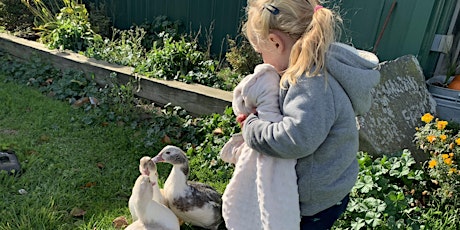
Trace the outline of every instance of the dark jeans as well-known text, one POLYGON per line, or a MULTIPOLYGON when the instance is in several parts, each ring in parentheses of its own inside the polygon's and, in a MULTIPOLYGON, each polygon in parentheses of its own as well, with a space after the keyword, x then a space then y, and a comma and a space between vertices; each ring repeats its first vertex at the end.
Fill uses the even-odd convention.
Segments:
POLYGON ((341 215, 345 211, 349 201, 349 195, 347 195, 342 201, 331 207, 312 216, 302 216, 300 227, 301 230, 326 230, 331 228, 335 222, 341 215))

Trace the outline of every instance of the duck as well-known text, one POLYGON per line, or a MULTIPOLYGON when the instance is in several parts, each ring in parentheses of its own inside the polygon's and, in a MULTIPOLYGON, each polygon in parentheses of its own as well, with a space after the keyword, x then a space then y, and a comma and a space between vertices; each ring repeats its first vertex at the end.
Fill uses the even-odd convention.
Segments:
MULTIPOLYGON (((157 168, 156 164, 152 161, 151 162, 151 157, 147 156, 145 156, 140 159, 139 170, 142 175, 148 175, 151 181, 155 181, 157 183, 158 179, 158 175, 157 168)), ((166 206, 167 206, 167 203, 163 195, 163 190, 159 186, 155 186, 154 188, 153 195, 153 200, 166 206)))
POLYGON ((137 179, 133 188, 132 195, 132 202, 136 211, 137 218, 134 222, 127 226, 126 230, 180 230, 180 226, 177 217, 170 209, 163 205, 153 200, 152 198, 155 187, 158 187, 157 181, 152 181, 150 176, 144 175, 141 174, 137 179))
MULTIPOLYGON (((145 156, 140 159, 139 167, 139 171, 141 176, 143 175, 148 176, 153 183, 157 183, 158 179, 158 175, 157 171, 156 164, 151 161, 151 157, 145 156)), ((132 194, 129 199, 128 205, 133 221, 137 221, 138 217, 135 206, 135 202, 137 197, 139 186, 136 186, 137 181, 141 177, 139 176, 132 190, 132 194)), ((157 202, 166 206, 166 201, 163 196, 161 190, 158 185, 153 187, 152 196, 152 200, 157 202)))
POLYGON ((201 182, 189 181, 188 178, 190 169, 188 159, 184 151, 179 147, 171 145, 167 145, 151 160, 155 163, 162 162, 172 164, 173 166, 163 186, 164 196, 169 207, 176 215, 180 219, 189 224, 211 230, 217 230, 219 226, 223 221, 222 214, 222 195, 211 186, 201 182))

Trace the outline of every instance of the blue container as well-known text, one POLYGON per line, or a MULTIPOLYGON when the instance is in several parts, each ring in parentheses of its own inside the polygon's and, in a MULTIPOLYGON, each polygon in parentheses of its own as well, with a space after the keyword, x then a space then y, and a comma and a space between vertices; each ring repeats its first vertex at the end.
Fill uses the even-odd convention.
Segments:
MULTIPOLYGON (((432 95, 437 104, 436 108, 438 118, 448 121, 452 121, 460 123, 460 91, 447 88, 435 85, 432 83, 438 82, 442 82, 445 80, 445 76, 439 75, 441 76, 435 76, 427 80, 427 86, 429 91, 432 95)), ((453 79, 452 78, 447 81, 449 82, 453 79)))

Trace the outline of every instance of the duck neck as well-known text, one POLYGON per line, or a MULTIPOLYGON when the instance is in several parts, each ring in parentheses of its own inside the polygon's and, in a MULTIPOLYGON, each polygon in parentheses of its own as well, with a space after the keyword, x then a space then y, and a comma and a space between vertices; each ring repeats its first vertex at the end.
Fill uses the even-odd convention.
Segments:
POLYGON ((185 163, 181 164, 174 164, 170 174, 165 182, 164 189, 168 191, 174 192, 175 191, 180 191, 184 189, 182 188, 185 188, 187 183, 188 175, 189 170, 188 163, 185 163))
POLYGON ((163 199, 159 186, 157 182, 157 180, 154 180, 153 184, 152 182, 153 196, 153 200, 160 203, 164 202, 161 200, 163 199))

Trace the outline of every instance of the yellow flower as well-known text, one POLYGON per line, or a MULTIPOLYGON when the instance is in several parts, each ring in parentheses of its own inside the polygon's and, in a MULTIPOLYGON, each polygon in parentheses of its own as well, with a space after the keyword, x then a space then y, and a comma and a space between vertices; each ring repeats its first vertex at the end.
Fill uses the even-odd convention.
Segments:
POLYGON ((448 174, 450 175, 457 172, 457 169, 455 168, 450 168, 448 174))
POLYGON ((434 159, 433 159, 429 161, 429 166, 427 167, 432 168, 433 168, 437 165, 437 161, 434 159))
POLYGON ((460 145, 460 138, 457 138, 455 141, 457 145, 460 145))
POLYGON ((447 121, 444 121, 440 120, 442 121, 437 121, 436 126, 437 124, 437 129, 440 130, 444 130, 448 123, 447 121))
POLYGON ((429 142, 432 143, 436 140, 436 137, 433 135, 429 135, 426 137, 429 142))
POLYGON ((452 153, 449 153, 449 156, 452 157, 454 156, 454 153, 450 152, 452 153))
POLYGON ((452 158, 448 158, 450 157, 446 158, 445 157, 444 162, 445 164, 450 165, 453 163, 452 158))
POLYGON ((434 116, 429 113, 425 113, 427 114, 424 114, 421 118, 422 121, 426 123, 429 123, 433 120, 434 116))
POLYGON ((447 154, 443 154, 441 155, 443 159, 445 159, 449 158, 449 155, 447 154))
POLYGON ((441 140, 441 141, 445 141, 447 138, 447 136, 443 134, 439 136, 441 140))

